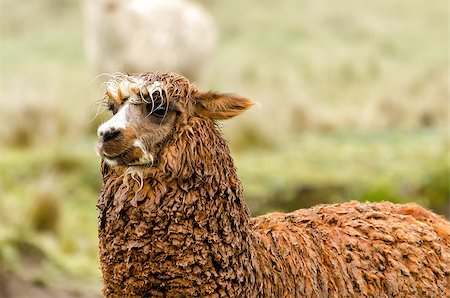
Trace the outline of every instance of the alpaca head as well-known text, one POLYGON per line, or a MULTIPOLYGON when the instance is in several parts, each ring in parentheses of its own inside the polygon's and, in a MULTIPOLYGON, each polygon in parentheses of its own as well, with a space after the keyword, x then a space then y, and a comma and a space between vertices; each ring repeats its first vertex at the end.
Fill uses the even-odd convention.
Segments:
POLYGON ((111 166, 149 166, 154 165, 155 160, 177 128, 187 124, 191 117, 207 117, 213 120, 227 119, 235 116, 252 106, 253 102, 248 99, 239 97, 233 95, 210 92, 200 92, 183 76, 173 73, 159 73, 155 72, 130 75, 120 74, 114 74, 107 83, 106 88, 105 100, 113 116, 99 127, 97 132, 99 139, 97 146, 97 153, 111 166))

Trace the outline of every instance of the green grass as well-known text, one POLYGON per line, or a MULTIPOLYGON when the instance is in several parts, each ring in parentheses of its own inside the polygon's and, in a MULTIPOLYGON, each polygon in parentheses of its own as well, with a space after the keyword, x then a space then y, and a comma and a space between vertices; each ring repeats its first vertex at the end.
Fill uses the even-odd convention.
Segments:
POLYGON ((435 2, 425 5, 419 1, 391 1, 361 2, 351 0, 341 1, 336 5, 321 1, 305 1, 288 0, 280 2, 266 1, 258 2, 216 1, 212 8, 218 18, 222 33, 220 52, 214 57, 207 85, 220 90, 236 91, 254 98, 261 103, 261 109, 251 114, 255 119, 251 124, 261 128, 270 137, 286 131, 334 130, 355 127, 366 129, 393 127, 416 127, 431 124, 447 125, 447 55, 448 43, 447 12, 442 3, 435 2), (236 8, 230 17, 229 11, 232 5, 236 8), (267 117, 272 120, 266 125, 267 117))
POLYGON ((393 131, 316 134, 306 134, 279 145, 274 151, 248 151, 236 156, 239 173, 245 187, 245 195, 254 214, 260 214, 273 210, 288 211, 320 203, 341 202, 353 199, 364 201, 373 201, 388 200, 400 203, 413 201, 432 209, 441 214, 448 214, 448 200, 449 195, 448 180, 449 175, 447 154, 448 148, 446 130, 429 130, 411 131, 399 130, 393 131))

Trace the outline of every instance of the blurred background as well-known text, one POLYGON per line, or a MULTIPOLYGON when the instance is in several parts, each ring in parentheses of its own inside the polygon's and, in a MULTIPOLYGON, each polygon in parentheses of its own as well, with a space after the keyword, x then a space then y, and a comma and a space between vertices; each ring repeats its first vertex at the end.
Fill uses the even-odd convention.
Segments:
POLYGON ((351 200, 372 201, 415 202, 445 216, 449 217, 448 44, 448 3, 441 1, 398 0, 363 1, 287 0, 208 1, 154 0, 32 0, 26 1, 0 0, 0 287, 0 297, 100 297, 101 283, 97 259, 97 211, 95 206, 101 186, 98 159, 94 152, 96 126, 110 115, 97 105, 103 95, 101 85, 108 77, 98 75, 105 72, 171 69, 187 75, 200 89, 232 92, 252 98, 259 103, 257 107, 237 118, 221 124, 231 148, 252 214, 257 215, 271 211, 288 211, 321 203, 342 202, 351 200))

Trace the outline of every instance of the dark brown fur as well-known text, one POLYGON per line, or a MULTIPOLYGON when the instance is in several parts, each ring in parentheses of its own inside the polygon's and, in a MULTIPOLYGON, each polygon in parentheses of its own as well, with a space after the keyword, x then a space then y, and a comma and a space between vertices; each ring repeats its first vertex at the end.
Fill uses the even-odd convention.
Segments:
POLYGON ((216 113, 229 113, 227 107, 234 106, 240 111, 245 110, 239 103, 213 107, 203 104, 200 108, 197 103, 186 103, 185 113, 179 116, 160 150, 157 164, 152 167, 129 168, 125 166, 111 167, 103 161, 101 167, 104 185, 98 204, 100 211, 99 237, 100 257, 105 296, 110 297, 431 297, 445 297, 450 295, 450 225, 448 221, 416 205, 395 205, 390 203, 364 204, 355 202, 331 205, 323 205, 287 214, 277 213, 251 218, 242 194, 242 188, 227 145, 213 121, 207 117, 220 118, 216 113), (197 114, 193 110, 192 105, 197 105, 197 114))

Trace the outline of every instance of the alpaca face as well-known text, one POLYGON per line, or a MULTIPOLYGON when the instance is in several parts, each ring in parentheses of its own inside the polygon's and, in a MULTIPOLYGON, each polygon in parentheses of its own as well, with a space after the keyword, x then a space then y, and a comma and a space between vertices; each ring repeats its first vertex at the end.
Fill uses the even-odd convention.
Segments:
POLYGON ((105 99, 113 116, 99 127, 97 132, 99 139, 97 146, 97 154, 112 166, 150 165, 154 163, 156 157, 166 138, 172 131, 179 112, 175 102, 169 103, 167 96, 167 89, 158 80, 149 80, 139 76, 131 76, 119 75, 112 78, 107 84, 105 99))
POLYGON ((99 138, 96 149, 98 155, 112 166, 153 166, 157 161, 158 155, 177 128, 183 125, 191 117, 208 117, 212 119, 225 119, 235 116, 253 104, 250 100, 225 94, 211 93, 201 93, 182 76, 172 73, 145 73, 133 75, 115 74, 107 83, 105 99, 113 116, 99 127, 97 133, 99 138))

